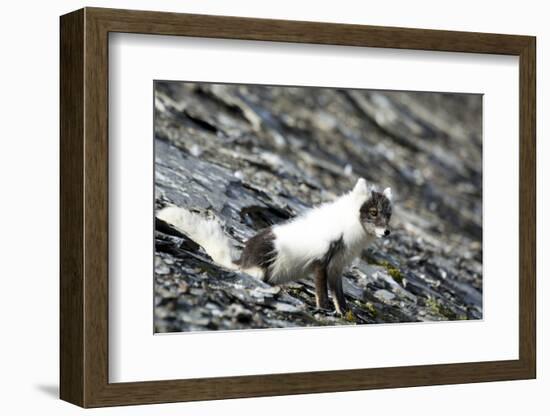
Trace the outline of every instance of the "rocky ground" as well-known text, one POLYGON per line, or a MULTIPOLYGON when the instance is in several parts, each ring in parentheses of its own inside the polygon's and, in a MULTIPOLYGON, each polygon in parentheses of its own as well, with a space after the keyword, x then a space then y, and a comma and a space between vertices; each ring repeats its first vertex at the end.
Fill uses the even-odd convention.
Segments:
POLYGON ((155 82, 155 204, 157 209, 171 204, 220 218, 238 248, 259 229, 295 216, 305 209, 350 190, 359 176, 382 187, 391 186, 395 198, 391 236, 364 250, 362 258, 345 273, 344 290, 352 312, 342 317, 316 310, 313 281, 309 278, 281 287, 265 284, 245 274, 227 270, 214 263, 199 245, 157 218, 155 236, 155 332, 238 329, 478 319, 482 318, 482 180, 481 99, 479 95, 223 85, 170 82, 155 82))

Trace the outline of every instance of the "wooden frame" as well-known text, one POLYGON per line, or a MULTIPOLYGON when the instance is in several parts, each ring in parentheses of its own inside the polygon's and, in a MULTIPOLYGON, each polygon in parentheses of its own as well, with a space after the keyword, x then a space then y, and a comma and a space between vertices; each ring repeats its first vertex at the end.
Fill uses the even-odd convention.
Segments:
POLYGON ((536 248, 535 105, 535 37, 524 36, 427 30, 214 16, 90 8, 84 8, 61 17, 61 176, 60 359, 60 395, 62 399, 84 407, 106 406, 356 390, 536 378, 536 291, 535 258, 536 248), (494 54, 517 55, 520 59, 520 175, 519 356, 517 360, 300 373, 127 383, 108 383, 108 36, 109 32, 117 32, 360 46, 494 54))

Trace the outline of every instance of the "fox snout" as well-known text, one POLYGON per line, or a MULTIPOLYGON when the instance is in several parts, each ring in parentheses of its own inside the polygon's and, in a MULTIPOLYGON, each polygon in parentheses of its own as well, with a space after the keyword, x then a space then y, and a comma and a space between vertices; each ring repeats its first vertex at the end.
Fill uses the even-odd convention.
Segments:
POLYGON ((375 229, 375 233, 378 238, 387 237, 391 234, 389 227, 376 227, 375 229))

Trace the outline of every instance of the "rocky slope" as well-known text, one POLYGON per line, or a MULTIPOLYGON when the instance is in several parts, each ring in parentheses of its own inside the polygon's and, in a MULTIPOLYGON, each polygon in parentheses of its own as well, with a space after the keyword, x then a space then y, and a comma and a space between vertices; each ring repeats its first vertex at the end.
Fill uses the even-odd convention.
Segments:
POLYGON ((269 286, 245 274, 228 271, 214 263, 199 245, 157 218, 155 236, 155 331, 160 332, 238 329, 472 319, 482 318, 482 184, 481 97, 477 95, 224 85, 169 82, 155 82, 155 207, 175 205, 223 219, 226 231, 240 247, 255 231, 295 216, 307 208, 350 190, 359 176, 382 187, 391 186, 395 197, 392 235, 366 249, 361 259, 345 274, 344 287, 352 312, 343 317, 315 310, 314 284, 309 278, 281 287, 269 286))

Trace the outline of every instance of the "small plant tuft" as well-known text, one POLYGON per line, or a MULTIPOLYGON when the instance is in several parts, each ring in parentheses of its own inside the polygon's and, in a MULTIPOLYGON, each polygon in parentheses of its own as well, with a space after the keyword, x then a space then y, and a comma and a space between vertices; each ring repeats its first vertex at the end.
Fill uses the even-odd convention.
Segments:
POLYGON ((350 310, 348 310, 344 316, 344 319, 349 322, 356 323, 357 321, 357 319, 353 312, 350 310))
POLYGON ((444 317, 450 320, 459 320, 468 319, 463 315, 459 315, 444 305, 437 299, 432 296, 428 296, 425 302, 426 305, 432 314, 444 317))

